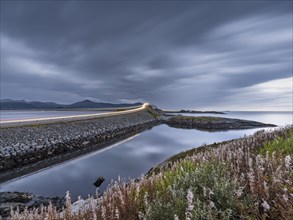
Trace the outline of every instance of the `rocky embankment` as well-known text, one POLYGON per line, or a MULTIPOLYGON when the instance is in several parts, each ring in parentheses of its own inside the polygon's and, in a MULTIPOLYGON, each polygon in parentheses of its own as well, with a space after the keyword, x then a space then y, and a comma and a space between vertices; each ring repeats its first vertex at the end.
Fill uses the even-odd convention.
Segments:
POLYGON ((125 138, 143 130, 150 128, 158 123, 158 117, 154 117, 154 113, 151 107, 149 106, 144 109, 127 114, 113 115, 106 117, 100 117, 96 119, 92 119, 45 124, 40 124, 9 127, 1 127, 0 152, 0 182, 55 164, 63 160, 69 159, 93 150, 99 149, 114 141, 125 138))
POLYGON ((170 116, 165 119, 163 122, 172 127, 180 128, 195 129, 211 131, 225 130, 238 129, 246 129, 264 127, 276 127, 276 125, 271 124, 267 124, 259 122, 246 120, 229 118, 215 117, 198 117, 186 116, 179 115, 175 116, 170 116))
POLYGON ((56 197, 46 198, 48 197, 38 196, 30 193, 16 192, 0 192, 0 215, 4 218, 8 217, 10 213, 11 207, 16 208, 14 207, 18 207, 19 211, 22 212, 26 208, 30 210, 34 208, 38 208, 42 205, 47 207, 50 203, 55 206, 60 210, 64 207, 65 203, 65 198, 56 197))

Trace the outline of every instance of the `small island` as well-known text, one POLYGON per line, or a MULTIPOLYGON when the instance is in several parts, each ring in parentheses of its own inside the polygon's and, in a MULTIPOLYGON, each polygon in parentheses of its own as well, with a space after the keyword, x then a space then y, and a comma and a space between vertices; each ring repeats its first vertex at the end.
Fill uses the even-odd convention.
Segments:
POLYGON ((182 113, 197 114, 225 114, 224 112, 216 111, 203 111, 189 110, 185 110, 181 109, 183 110, 177 110, 179 111, 173 110, 165 110, 165 113, 182 113))

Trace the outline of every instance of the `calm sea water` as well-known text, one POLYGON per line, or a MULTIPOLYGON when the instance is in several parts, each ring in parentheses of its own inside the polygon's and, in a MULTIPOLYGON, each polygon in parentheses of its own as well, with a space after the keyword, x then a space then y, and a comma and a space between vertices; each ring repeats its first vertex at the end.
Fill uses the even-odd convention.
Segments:
MULTIPOLYGON (((172 155, 201 145, 204 143, 212 143, 241 137, 245 135, 249 135, 260 129, 238 130, 234 130, 222 132, 208 132, 196 130, 180 129, 172 128, 165 125, 160 125, 124 141, 106 148, 58 165, 31 175, 4 183, 0 184, 0 191, 18 191, 31 192, 39 195, 48 196, 64 196, 66 191, 69 191, 74 199, 79 195, 85 197, 96 192, 93 183, 98 176, 103 176, 106 180, 99 189, 103 191, 112 179, 117 179, 118 175, 122 178, 135 178, 146 172, 152 167, 163 161, 172 155)), ((281 125, 292 124, 292 112, 230 112, 227 114, 218 116, 238 118, 254 120, 281 125)))
POLYGON ((86 114, 93 114, 105 112, 105 111, 58 111, 51 111, 33 110, 0 110, 0 120, 3 121, 11 120, 26 119, 30 119, 43 118, 50 117, 69 116, 86 114))

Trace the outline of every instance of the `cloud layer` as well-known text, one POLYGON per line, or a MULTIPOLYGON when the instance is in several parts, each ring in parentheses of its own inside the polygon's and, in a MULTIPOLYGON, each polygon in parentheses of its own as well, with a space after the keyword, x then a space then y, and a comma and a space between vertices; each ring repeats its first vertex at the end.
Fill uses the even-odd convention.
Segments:
POLYGON ((1 98, 53 101, 66 103, 86 99, 100 101, 121 102, 147 101, 164 108, 185 108, 246 110, 292 110, 292 2, 253 1, 243 2, 145 2, 133 2, 63 1, 59 2, 53 1, 37 2, 1 1, 1 98))

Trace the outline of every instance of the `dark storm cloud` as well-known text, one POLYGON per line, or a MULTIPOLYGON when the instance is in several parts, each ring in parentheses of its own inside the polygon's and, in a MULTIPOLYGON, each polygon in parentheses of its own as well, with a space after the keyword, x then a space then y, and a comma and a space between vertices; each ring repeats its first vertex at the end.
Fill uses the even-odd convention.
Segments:
POLYGON ((290 107, 291 89, 288 83, 292 78, 292 2, 255 1, 237 2, 227 1, 213 2, 177 2, 173 1, 147 2, 65 1, 1 1, 1 98, 36 99, 64 102, 70 102, 88 98, 98 100, 115 102, 126 101, 147 101, 163 107, 177 107, 230 108, 235 108, 235 104, 255 107, 255 103, 272 103, 268 108, 275 107, 285 109, 290 107), (273 89, 274 82, 287 89, 281 91, 273 89), (252 91, 257 100, 251 98, 252 91), (277 102, 275 97, 280 97, 277 102))

